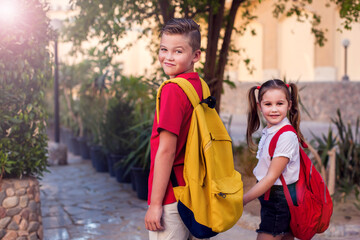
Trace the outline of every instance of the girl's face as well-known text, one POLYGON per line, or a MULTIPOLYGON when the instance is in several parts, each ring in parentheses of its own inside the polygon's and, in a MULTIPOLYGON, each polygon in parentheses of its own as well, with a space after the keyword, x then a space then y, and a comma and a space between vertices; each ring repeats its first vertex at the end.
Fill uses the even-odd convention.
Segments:
POLYGON ((262 114, 267 122, 267 127, 271 127, 281 122, 287 115, 288 110, 290 110, 291 106, 291 100, 289 103, 288 101, 285 94, 283 90, 279 89, 269 89, 263 94, 261 102, 258 105, 262 114))
POLYGON ((165 74, 173 78, 177 75, 184 73, 194 72, 194 63, 200 59, 200 50, 193 51, 191 45, 190 47, 188 36, 181 34, 163 34, 161 38, 160 48, 158 57, 165 74))

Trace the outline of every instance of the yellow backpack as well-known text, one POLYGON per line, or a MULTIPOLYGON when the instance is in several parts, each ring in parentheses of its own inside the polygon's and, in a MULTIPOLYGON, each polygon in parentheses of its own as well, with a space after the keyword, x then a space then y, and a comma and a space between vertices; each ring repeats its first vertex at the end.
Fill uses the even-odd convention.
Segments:
POLYGON ((178 202, 178 211, 184 223, 192 234, 194 236, 198 238, 208 238, 225 231, 229 229, 238 221, 242 214, 243 210, 243 185, 240 173, 234 169, 232 146, 232 141, 224 125, 215 109, 215 98, 211 97, 209 89, 205 81, 201 79, 203 99, 201 102, 196 91, 190 82, 182 78, 175 78, 165 81, 160 87, 157 94, 157 119, 159 119, 159 101, 162 87, 166 84, 171 83, 175 83, 179 85, 186 94, 194 108, 192 115, 191 122, 186 145, 183 175, 186 185, 174 187, 175 196, 178 202))

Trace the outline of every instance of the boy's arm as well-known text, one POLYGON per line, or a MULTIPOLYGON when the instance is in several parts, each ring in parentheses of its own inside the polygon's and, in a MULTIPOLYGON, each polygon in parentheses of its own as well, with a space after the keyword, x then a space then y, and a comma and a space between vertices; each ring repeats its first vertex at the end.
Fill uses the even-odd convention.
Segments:
POLYGON ((269 189, 272 187, 275 182, 280 176, 284 170, 289 161, 289 158, 281 156, 272 159, 267 173, 265 177, 254 186, 245 194, 244 195, 243 200, 243 204, 244 206, 249 202, 257 198, 263 194, 269 189))
POLYGON ((177 136, 169 131, 161 130, 159 137, 159 147, 155 159, 154 172, 154 176, 152 186, 151 202, 149 207, 145 216, 145 225, 147 230, 154 231, 164 230, 161 220, 163 209, 162 205, 165 194, 169 181, 175 157, 177 140, 177 136))

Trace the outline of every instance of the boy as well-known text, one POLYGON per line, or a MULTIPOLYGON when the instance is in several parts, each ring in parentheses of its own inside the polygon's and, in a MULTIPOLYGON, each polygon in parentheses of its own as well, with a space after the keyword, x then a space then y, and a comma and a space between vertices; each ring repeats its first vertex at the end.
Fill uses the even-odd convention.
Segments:
MULTIPOLYGON (((187 240, 188 238, 195 239, 191 235, 179 216, 177 209, 177 203, 174 194, 170 176, 173 169, 177 183, 181 186, 185 185, 183 177, 183 167, 185 151, 185 147, 191 119, 193 108, 185 93, 177 84, 169 83, 163 87, 161 94, 159 116, 159 124, 155 116, 151 139, 151 163, 149 179, 149 192, 148 201, 149 207, 145 216, 145 227, 150 230, 149 235, 150 240, 171 239, 187 240)), ((158 59, 166 75, 172 78, 179 77, 184 78, 192 84, 198 94, 200 99, 202 99, 202 92, 201 83, 198 74, 194 72, 194 65, 200 58, 200 42, 201 38, 198 24, 189 19, 172 19, 161 29, 161 39, 158 59)))

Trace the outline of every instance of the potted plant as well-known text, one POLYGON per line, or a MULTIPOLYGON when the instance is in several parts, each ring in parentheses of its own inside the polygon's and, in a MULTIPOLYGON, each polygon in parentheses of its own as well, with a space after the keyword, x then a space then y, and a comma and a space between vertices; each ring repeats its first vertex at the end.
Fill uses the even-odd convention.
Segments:
POLYGON ((93 166, 96 170, 100 172, 104 172, 108 171, 108 168, 106 160, 104 148, 103 133, 103 127, 104 117, 106 110, 106 99, 98 97, 91 100, 91 106, 88 110, 86 114, 87 119, 87 123, 89 127, 89 132, 88 145, 90 149, 90 157, 93 166))
POLYGON ((62 63, 60 66, 60 71, 59 73, 62 80, 60 83, 61 95, 62 104, 60 106, 62 107, 61 112, 62 112, 61 116, 63 121, 63 123, 66 127, 65 133, 66 137, 65 141, 69 151, 76 155, 80 155, 79 146, 77 139, 80 129, 78 121, 78 111, 76 111, 78 108, 78 102, 74 98, 74 92, 78 84, 79 84, 78 79, 76 76, 77 71, 77 65, 69 65, 62 63))
POLYGON ((137 133, 135 138, 133 139, 132 144, 136 146, 129 154, 123 163, 127 166, 126 172, 131 172, 132 176, 133 176, 134 188, 136 190, 138 198, 145 200, 147 199, 148 178, 150 166, 150 140, 152 129, 152 121, 148 120, 135 126, 131 130, 137 133))
POLYGON ((156 93, 159 85, 157 79, 147 79, 143 78, 135 80, 129 77, 128 82, 129 89, 133 89, 129 95, 132 96, 132 101, 135 106, 134 117, 136 124, 129 130, 134 133, 131 135, 134 136, 131 140, 131 144, 135 147, 124 161, 127 167, 126 171, 132 173, 134 184, 139 199, 147 199, 148 177, 150 166, 150 139, 152 131, 152 127, 154 116, 156 93))
POLYGON ((109 172, 116 175, 117 181, 122 182, 130 182, 130 174, 128 173, 125 174, 124 167, 125 167, 122 163, 123 160, 131 150, 132 146, 129 141, 132 137, 133 133, 129 130, 134 120, 133 112, 133 108, 128 101, 125 100, 120 92, 117 92, 117 94, 109 100, 105 120, 103 126, 103 141, 104 147, 108 155, 109 172))

